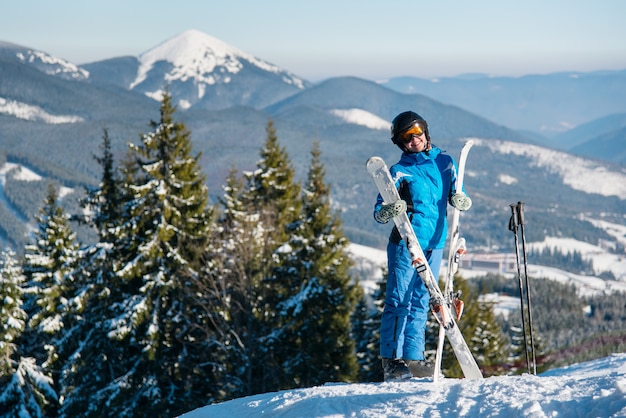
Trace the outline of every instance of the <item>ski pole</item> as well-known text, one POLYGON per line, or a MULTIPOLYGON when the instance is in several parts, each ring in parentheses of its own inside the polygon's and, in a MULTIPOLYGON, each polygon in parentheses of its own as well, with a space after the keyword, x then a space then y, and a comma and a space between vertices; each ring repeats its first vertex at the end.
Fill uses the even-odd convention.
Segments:
POLYGON ((524 213, 524 202, 520 201, 517 205, 518 219, 520 226, 522 242, 522 247, 524 266, 524 274, 525 278, 526 292, 528 315, 528 321, 530 340, 530 345, 532 357, 533 373, 536 376, 536 362, 534 338, 533 329, 532 316, 530 288, 528 273, 528 268, 526 248, 524 213))
POLYGON ((528 344, 527 339, 525 314, 523 292, 523 286, 522 282, 520 261, 519 254, 518 230, 519 222, 519 214, 517 210, 517 204, 510 204, 512 214, 509 223, 509 229, 513 232, 514 236, 517 271, 518 282, 520 294, 520 303, 522 322, 522 326, 524 345, 524 350, 528 371, 530 374, 530 362, 528 350, 528 344))

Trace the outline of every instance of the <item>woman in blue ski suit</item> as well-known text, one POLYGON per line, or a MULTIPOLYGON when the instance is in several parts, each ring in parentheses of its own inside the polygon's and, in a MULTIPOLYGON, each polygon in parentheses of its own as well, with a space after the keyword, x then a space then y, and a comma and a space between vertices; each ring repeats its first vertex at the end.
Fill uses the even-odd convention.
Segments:
MULTIPOLYGON (((456 192, 457 164, 452 157, 431 144, 427 122, 415 112, 409 111, 399 114, 392 122, 392 140, 403 152, 399 162, 389 168, 401 196, 401 201, 386 205, 379 193, 373 214, 377 222, 386 223, 402 211, 406 211, 435 278, 437 278, 447 237, 447 203, 460 210, 468 210, 472 202, 462 191, 456 192)), ((432 376, 434 369, 424 361, 426 321, 429 309, 429 293, 414 267, 405 243, 401 238, 395 226, 390 236, 387 248, 388 264, 388 275, 385 301, 380 330, 380 351, 386 381, 416 377, 432 376)))

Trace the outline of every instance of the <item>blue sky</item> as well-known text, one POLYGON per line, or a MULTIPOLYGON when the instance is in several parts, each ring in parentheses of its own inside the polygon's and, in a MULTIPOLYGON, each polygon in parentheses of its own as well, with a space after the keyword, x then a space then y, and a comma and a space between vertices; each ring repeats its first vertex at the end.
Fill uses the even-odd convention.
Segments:
POLYGON ((509 76, 567 71, 582 71, 626 69, 626 0, 538 0, 516 1, 496 0, 474 1, 452 0, 319 0, 302 2, 297 0, 175 0, 54 0, 0 0, 0 40, 38 49, 79 64, 125 55, 138 55, 185 30, 196 29, 215 37, 243 51, 279 66, 311 81, 317 81, 328 77, 350 75, 375 80, 396 76, 441 77, 477 72, 509 76))

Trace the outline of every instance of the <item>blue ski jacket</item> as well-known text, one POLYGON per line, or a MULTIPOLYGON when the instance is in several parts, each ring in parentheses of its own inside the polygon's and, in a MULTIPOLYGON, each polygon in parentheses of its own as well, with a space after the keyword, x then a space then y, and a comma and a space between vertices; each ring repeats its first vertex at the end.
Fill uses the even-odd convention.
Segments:
MULTIPOLYGON (((456 191, 456 183, 457 163, 452 157, 434 145, 429 152, 411 153, 403 153, 398 163, 390 166, 390 172, 402 199, 407 202, 407 212, 418 240, 424 252, 434 249, 444 249, 447 237, 447 206, 451 197, 456 191)), ((396 243, 400 241, 400 236, 395 226, 389 239, 396 243)), ((379 193, 374 210, 374 214, 384 202, 379 193)))

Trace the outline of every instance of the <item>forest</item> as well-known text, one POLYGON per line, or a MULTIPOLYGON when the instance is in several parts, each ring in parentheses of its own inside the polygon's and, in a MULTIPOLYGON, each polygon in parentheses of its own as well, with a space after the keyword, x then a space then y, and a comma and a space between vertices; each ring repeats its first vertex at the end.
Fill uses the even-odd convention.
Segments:
MULTIPOLYGON (((164 95, 159 118, 119 162, 112 157, 109 132, 104 130, 100 155, 93 156, 102 171, 100 184, 89 188, 76 210, 69 211, 59 204, 59 189, 52 183, 42 201, 35 230, 20 254, 5 249, 0 260, 1 297, 4 302, 0 315, 0 415, 65 417, 134 416, 171 417, 207 404, 260 393, 339 382, 369 382, 382 380, 377 340, 384 289, 384 279, 375 295, 366 295, 351 270, 348 244, 338 212, 332 207, 318 143, 312 146, 306 178, 297 183, 292 163, 270 119, 255 171, 230 172, 218 203, 209 204, 206 179, 191 146, 191 132, 177 119, 171 96, 164 95), (82 244, 75 233, 77 228, 88 228, 96 239, 82 244)), ((611 349, 624 349, 624 295, 609 295, 581 298, 574 290, 545 281, 536 282, 535 293, 540 369, 607 354, 611 349)), ((480 294, 499 292, 515 295, 515 287, 496 276, 457 282, 467 306, 459 325, 486 376, 525 372, 519 322, 494 315, 494 304, 480 300, 480 294)), ((443 366, 447 378, 463 376, 447 346, 443 366)), ((434 348, 438 325, 431 320, 428 346, 434 348)))

